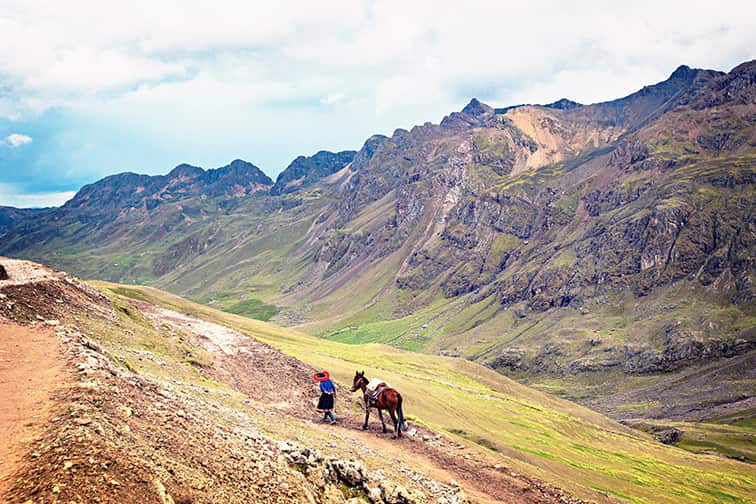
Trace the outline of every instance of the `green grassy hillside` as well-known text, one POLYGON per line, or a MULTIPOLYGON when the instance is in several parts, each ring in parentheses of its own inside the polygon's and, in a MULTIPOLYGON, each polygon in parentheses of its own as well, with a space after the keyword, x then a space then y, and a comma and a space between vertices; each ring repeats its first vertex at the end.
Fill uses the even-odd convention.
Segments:
POLYGON ((282 351, 316 367, 329 369, 340 383, 350 383, 356 369, 365 370, 368 376, 379 376, 400 390, 406 398, 406 411, 409 418, 505 461, 515 467, 588 497, 599 491, 630 502, 660 503, 685 502, 749 502, 756 491, 756 480, 752 465, 709 455, 700 455, 660 444, 647 435, 624 426, 588 409, 519 384, 491 370, 466 360, 412 353, 380 344, 351 345, 316 338, 299 332, 213 309, 155 289, 95 282, 98 286, 118 295, 144 300, 231 327, 274 346, 282 351))

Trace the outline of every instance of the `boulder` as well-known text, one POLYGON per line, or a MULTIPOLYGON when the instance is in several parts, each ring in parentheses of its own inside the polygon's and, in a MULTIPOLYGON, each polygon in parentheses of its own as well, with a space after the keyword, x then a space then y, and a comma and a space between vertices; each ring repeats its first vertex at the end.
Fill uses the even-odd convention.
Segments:
POLYGON ((683 432, 678 429, 674 428, 670 428, 656 433, 655 437, 661 442, 668 445, 677 443, 680 439, 683 432))

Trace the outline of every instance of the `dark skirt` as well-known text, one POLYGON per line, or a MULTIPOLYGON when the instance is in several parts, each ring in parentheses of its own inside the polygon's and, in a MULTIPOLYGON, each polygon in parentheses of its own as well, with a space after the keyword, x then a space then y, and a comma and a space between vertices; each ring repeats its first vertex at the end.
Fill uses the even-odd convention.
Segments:
POLYGON ((317 410, 323 412, 332 411, 334 407, 334 395, 330 394, 322 393, 317 406, 317 410))

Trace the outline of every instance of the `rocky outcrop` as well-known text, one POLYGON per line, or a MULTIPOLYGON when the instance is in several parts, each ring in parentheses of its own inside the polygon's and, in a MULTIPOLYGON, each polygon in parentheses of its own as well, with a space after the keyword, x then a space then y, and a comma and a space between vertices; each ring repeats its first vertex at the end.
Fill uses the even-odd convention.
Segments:
MULTIPOLYGON (((278 447, 287 462, 302 472, 310 481, 324 492, 329 492, 329 487, 342 485, 350 489, 347 493, 353 497, 360 496, 374 504, 409 504, 425 502, 427 496, 416 491, 411 491, 386 479, 380 471, 369 471, 360 461, 346 460, 331 456, 324 456, 320 452, 288 442, 280 442, 278 447)), ((467 502, 461 489, 430 480, 424 482, 433 488, 433 496, 437 501, 452 504, 467 502)))
POLYGON ((275 184, 270 190, 271 194, 278 195, 293 192, 301 188, 309 186, 321 179, 342 169, 355 158, 356 151, 345 151, 334 153, 327 151, 321 151, 310 157, 298 156, 278 177, 275 184))

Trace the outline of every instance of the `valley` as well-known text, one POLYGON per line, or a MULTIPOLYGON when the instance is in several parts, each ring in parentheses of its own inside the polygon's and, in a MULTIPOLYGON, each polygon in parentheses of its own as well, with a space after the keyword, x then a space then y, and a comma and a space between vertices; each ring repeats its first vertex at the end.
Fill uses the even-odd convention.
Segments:
MULTIPOLYGON (((359 149, 299 156, 274 180, 252 163, 238 159, 213 170, 182 163, 165 175, 115 174, 85 186, 60 208, 0 210, 0 315, 4 345, 44 338, 61 346, 47 355, 57 388, 40 390, 30 435, 11 432, 10 473, 0 470, 10 502, 88 500, 105 491, 113 499, 175 503, 232 501, 329 502, 750 502, 754 493, 754 413, 756 409, 756 311, 753 284, 756 271, 756 61, 747 61, 726 72, 680 66, 665 80, 615 100, 585 105, 564 99, 548 104, 495 108, 476 99, 439 121, 368 138, 359 149), (412 434, 399 441, 379 433, 376 417, 368 433, 361 432, 359 398, 346 392, 357 369, 387 380, 405 394, 412 434), (340 423, 333 429, 315 422, 311 373, 327 368, 338 383, 340 423)), ((44 369, 26 361, 23 375, 42 376, 44 369)), ((21 380, 0 364, 4 381, 21 380)))

